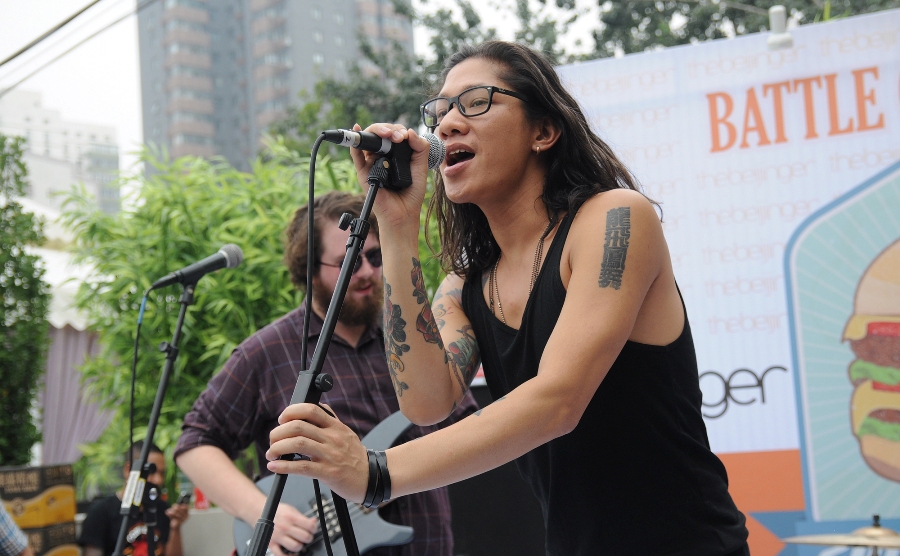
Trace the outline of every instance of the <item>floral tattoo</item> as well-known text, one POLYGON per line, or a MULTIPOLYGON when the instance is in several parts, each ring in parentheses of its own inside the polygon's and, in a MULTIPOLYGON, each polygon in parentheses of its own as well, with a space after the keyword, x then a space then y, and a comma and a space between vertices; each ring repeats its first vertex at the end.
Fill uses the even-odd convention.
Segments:
POLYGON ((406 343, 405 320, 401 318, 401 307, 393 304, 390 299, 391 291, 390 285, 385 281, 384 285, 385 299, 384 321, 383 326, 388 367, 397 396, 402 397, 403 391, 409 389, 408 384, 400 380, 400 375, 404 370, 405 366, 401 358, 402 354, 410 350, 410 346, 406 343))

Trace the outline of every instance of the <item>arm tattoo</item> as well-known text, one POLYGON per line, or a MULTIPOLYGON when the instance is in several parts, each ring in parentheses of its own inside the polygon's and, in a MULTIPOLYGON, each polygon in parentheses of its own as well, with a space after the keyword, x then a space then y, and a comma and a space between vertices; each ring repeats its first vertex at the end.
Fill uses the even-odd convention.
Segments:
POLYGON ((620 207, 609 210, 607 214, 603 259, 599 279, 599 287, 603 288, 610 286, 617 290, 621 287, 630 235, 630 207, 620 207))
POLYGON ((447 297, 456 302, 458 306, 462 304, 461 297, 461 291, 459 288, 455 288, 445 293, 440 286, 432 303, 432 307, 438 329, 442 330, 445 325, 444 317, 451 312, 453 307, 445 306, 443 298, 447 297))
POLYGON ((477 369, 479 361, 476 340, 472 332, 472 326, 467 324, 457 331, 464 335, 458 340, 449 344, 447 348, 446 353, 451 367, 463 393, 467 391, 477 369))
MULTIPOLYGON (((480 416, 484 408, 480 408, 473 414, 476 416, 480 416)), ((506 396, 502 396, 502 397, 496 400, 495 401, 494 403, 504 400, 506 396)))
POLYGON ((401 318, 401 307, 393 304, 390 299, 391 288, 385 279, 384 285, 385 299, 384 321, 383 326, 388 367, 397 396, 402 397, 403 391, 409 389, 409 385, 400 380, 399 373, 403 372, 405 366, 401 359, 402 354, 410 350, 410 346, 404 343, 406 339, 405 327, 407 322, 401 318))
POLYGON ((416 330, 422 334, 427 343, 437 344, 442 351, 444 348, 443 342, 439 332, 439 327, 436 323, 431 307, 428 301, 424 283, 424 278, 420 262, 414 258, 412 260, 413 267, 411 273, 412 284, 414 288, 413 294, 418 304, 422 305, 422 309, 416 320, 416 330))

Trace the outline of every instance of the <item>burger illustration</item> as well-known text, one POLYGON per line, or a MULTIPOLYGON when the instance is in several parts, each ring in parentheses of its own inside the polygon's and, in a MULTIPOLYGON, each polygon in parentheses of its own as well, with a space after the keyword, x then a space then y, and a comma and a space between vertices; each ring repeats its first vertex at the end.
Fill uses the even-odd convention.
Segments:
POLYGON ((859 443, 862 456, 869 467, 880 476, 900 483, 900 239, 882 252, 870 265, 860 280, 855 294, 854 313, 845 327, 843 339, 848 340, 856 358, 849 366, 849 377, 854 386, 850 409, 852 429, 859 443))

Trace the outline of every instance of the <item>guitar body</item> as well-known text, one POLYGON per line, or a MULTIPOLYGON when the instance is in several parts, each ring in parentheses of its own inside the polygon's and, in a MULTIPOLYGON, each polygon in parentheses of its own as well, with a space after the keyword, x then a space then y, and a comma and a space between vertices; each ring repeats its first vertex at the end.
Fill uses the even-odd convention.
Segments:
MULTIPOLYGON (((392 524, 382 519, 379 515, 377 509, 365 509, 353 503, 347 503, 352 520, 353 528, 360 554, 377 547, 386 546, 394 546, 411 542, 414 530, 410 527, 392 524)), ((412 425, 400 412, 396 412, 373 428, 362 440, 365 447, 377 450, 386 450, 412 425)), ((307 515, 317 511, 313 481, 305 477, 289 475, 280 501, 291 505, 307 515)), ((331 503, 331 491, 324 485, 320 483, 320 487, 334 556, 347 556, 337 518, 331 503)), ((238 556, 246 556, 247 546, 253 535, 254 527, 239 519, 234 520, 234 540, 238 556)), ((317 535, 315 540, 304 548, 301 552, 304 556, 326 556, 327 552, 321 535, 317 535)), ((267 495, 275 478, 274 474, 257 481, 256 486, 267 495)))

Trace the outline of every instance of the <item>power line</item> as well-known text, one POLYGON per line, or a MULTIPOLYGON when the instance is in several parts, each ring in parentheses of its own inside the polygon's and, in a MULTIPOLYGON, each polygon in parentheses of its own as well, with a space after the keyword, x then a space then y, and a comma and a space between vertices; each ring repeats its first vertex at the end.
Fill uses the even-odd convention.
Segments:
POLYGON ((111 22, 97 31, 89 35, 83 39, 39 67, 12 85, 4 89, 0 90, 0 98, 47 67, 89 40, 95 37, 116 24, 133 15, 159 0, 148 0, 142 4, 139 4, 136 9, 111 22))
POLYGON ((19 50, 0 62, 0 67, 11 61, 59 30, 81 14, 99 2, 101 0, 94 0, 72 15, 49 30, 42 35, 23 47, 19 50))
MULTIPOLYGON (((8 74, 4 75, 4 78, 15 79, 13 75, 25 71, 29 71, 29 68, 41 62, 39 60, 53 51, 58 51, 58 48, 64 48, 64 45, 69 43, 78 36, 82 36, 84 32, 89 32, 89 28, 96 22, 106 19, 106 16, 121 7, 121 2, 118 0, 112 0, 108 3, 89 18, 81 18, 85 21, 80 21, 67 26, 64 32, 56 33, 51 41, 45 44, 45 48, 41 51, 36 52, 32 51, 34 55, 29 59, 20 59, 20 64, 16 67, 10 69, 8 74)), ((128 4, 130 0, 124 0, 128 4)))

